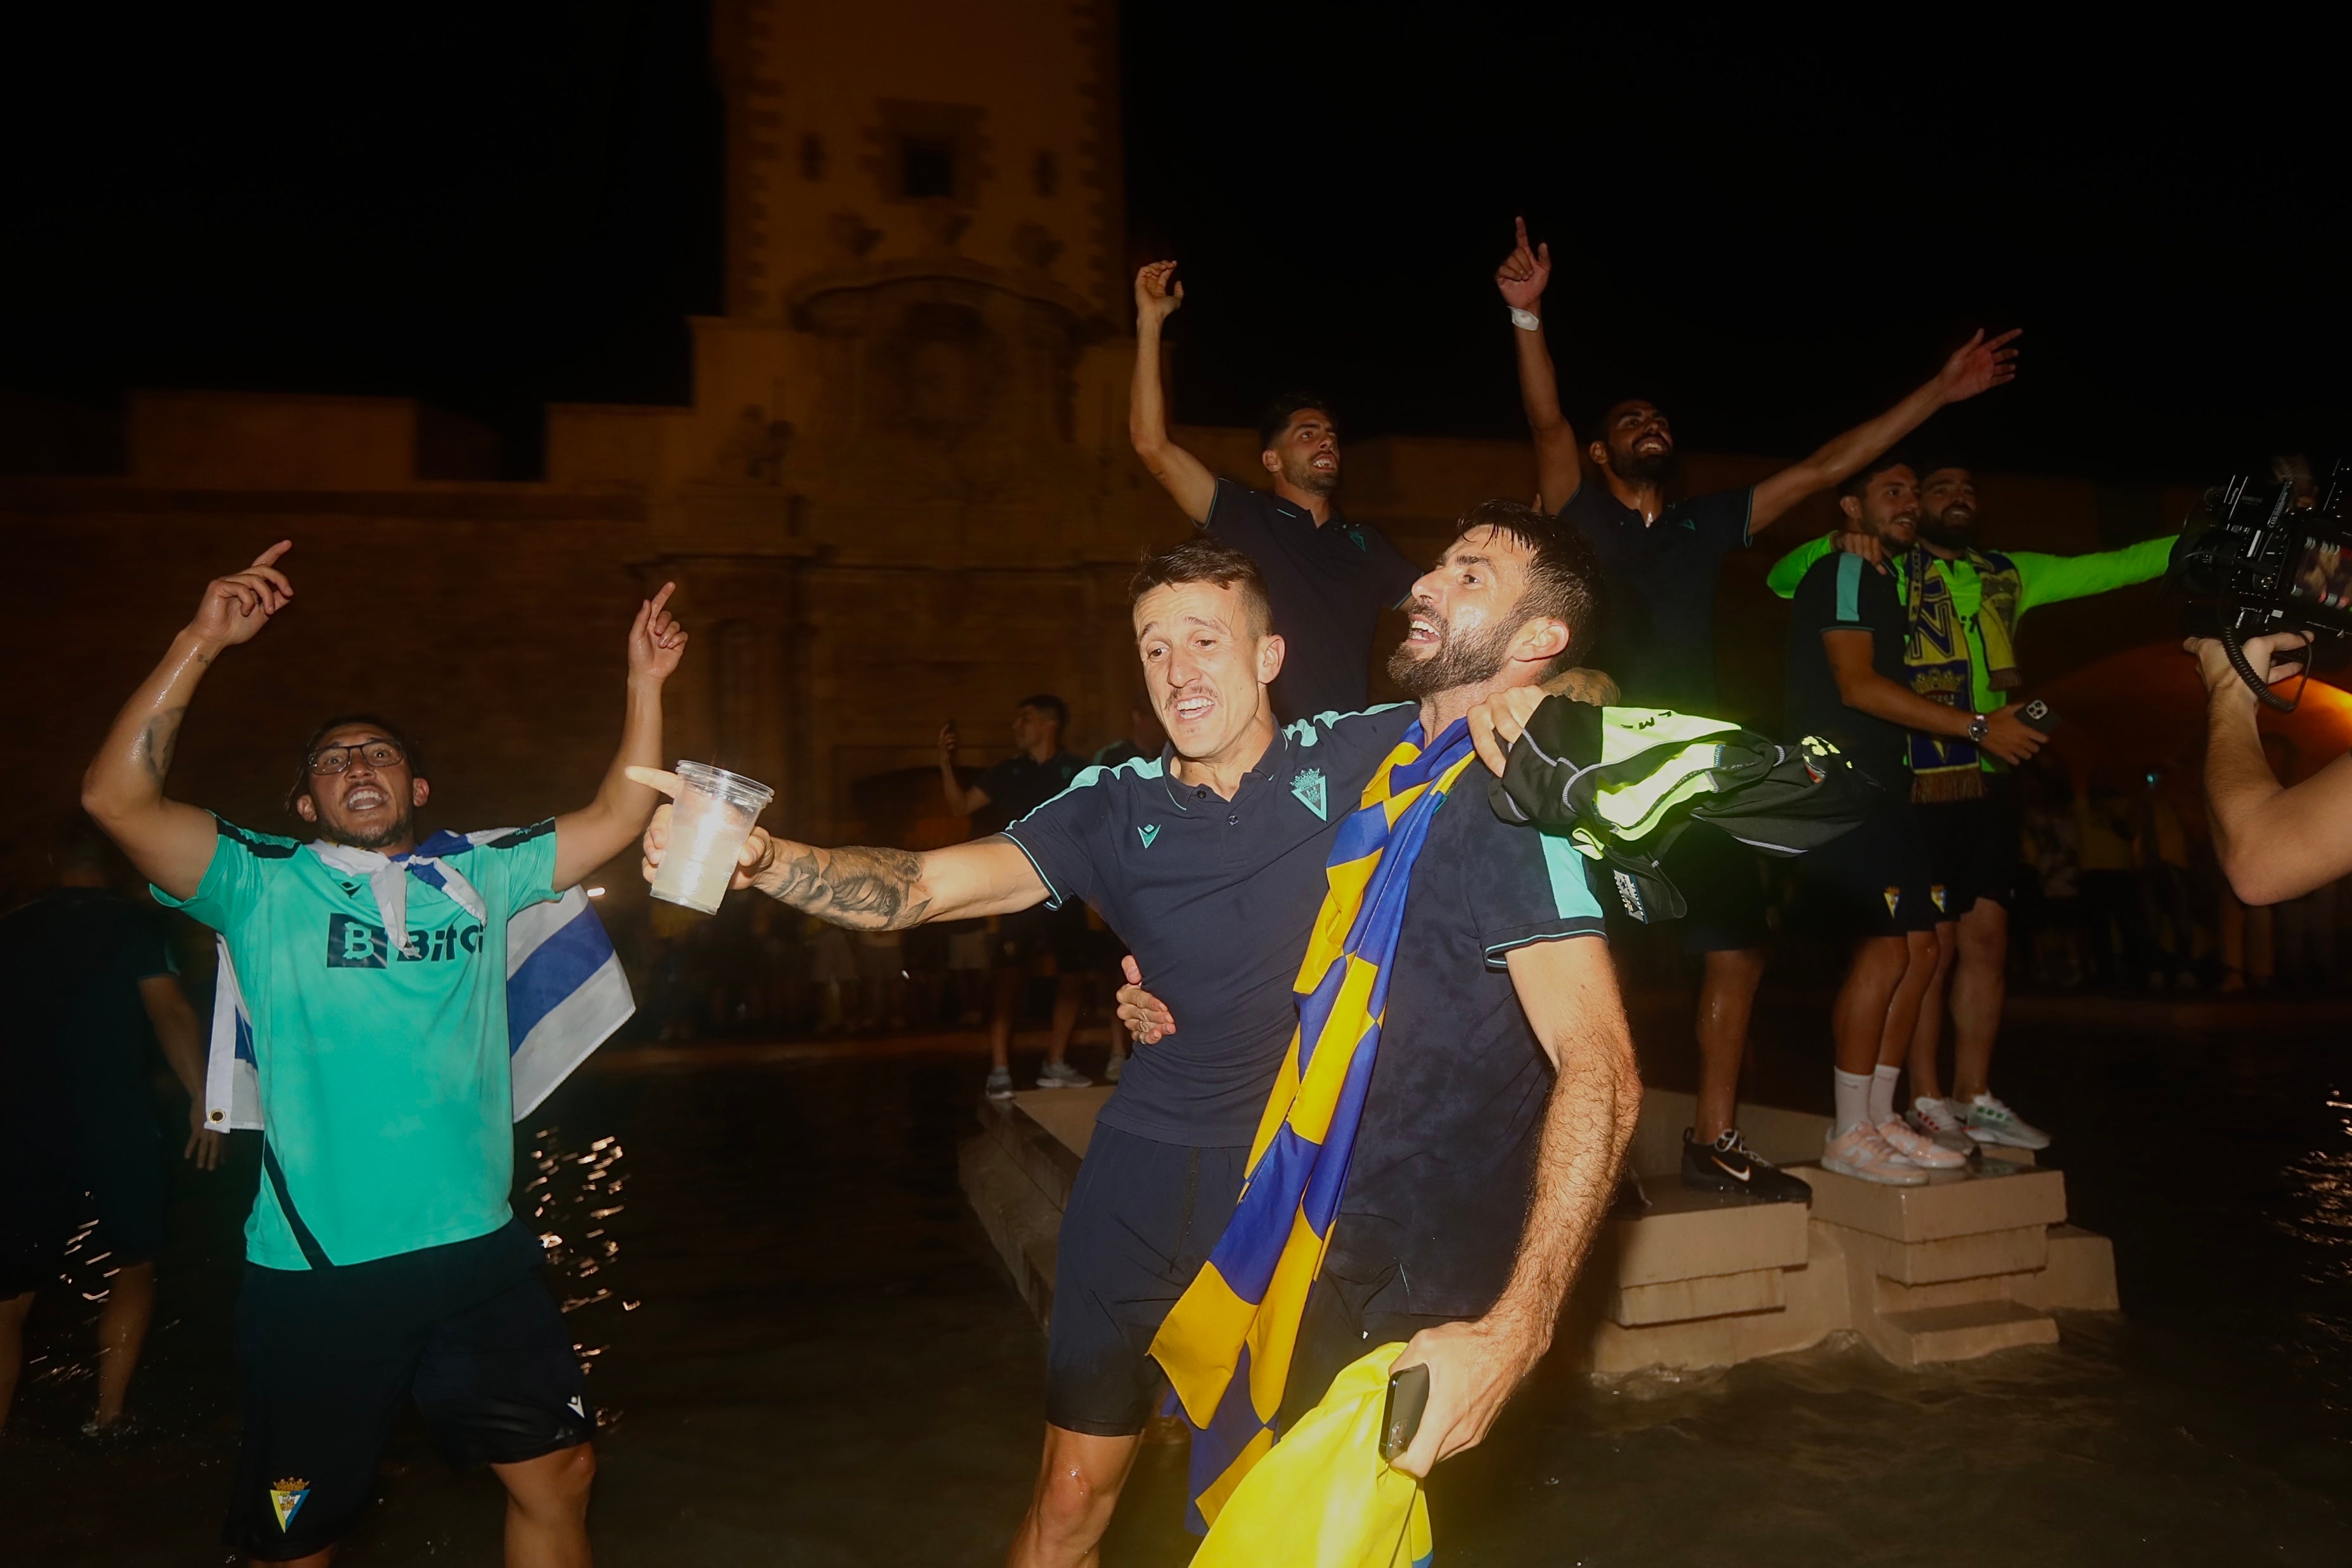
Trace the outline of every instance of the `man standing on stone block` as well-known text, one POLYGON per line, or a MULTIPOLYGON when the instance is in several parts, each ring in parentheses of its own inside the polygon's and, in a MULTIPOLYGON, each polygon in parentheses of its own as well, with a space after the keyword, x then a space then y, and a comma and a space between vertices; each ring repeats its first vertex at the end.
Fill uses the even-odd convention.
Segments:
POLYGON ((1346 521, 1332 501, 1340 481, 1340 447, 1336 424, 1323 400, 1303 394, 1287 395, 1272 404, 1259 424, 1260 462, 1274 481, 1270 493, 1220 478, 1169 437, 1160 366, 1163 323, 1182 304, 1183 286, 1172 279, 1177 263, 1166 260, 1143 267, 1136 278, 1137 351, 1129 408, 1130 440, 1145 466, 1189 518, 1213 539, 1251 556, 1266 585, 1276 631, 1289 650, 1273 687, 1276 715, 1290 721, 1363 709, 1368 702, 1370 661, 1379 615, 1400 603, 1420 573, 1376 528, 1346 521))
MULTIPOLYGON (((1523 405, 1533 434, 1541 504, 1580 530, 1601 561, 1609 615, 1594 660, 1616 679, 1626 703, 1713 715, 1717 710, 1715 606, 1722 561, 1810 496, 1836 485, 1944 407, 2011 379, 2015 331, 1987 342, 1981 332, 1949 357, 1939 373, 1901 402, 1755 486, 1671 500, 1679 451, 1666 416, 1647 398, 1626 396, 1607 404, 1583 442, 1563 412, 1541 311, 1552 267, 1547 246, 1530 247, 1523 220, 1515 220, 1517 246, 1497 269, 1495 281, 1511 315, 1523 405)), ((1747 1149, 1736 1125, 1738 1083, 1755 996, 1766 965, 1765 901, 1757 855, 1709 825, 1693 823, 1676 841, 1663 867, 1690 908, 1682 924, 1685 950, 1704 963, 1696 1020, 1701 1085, 1681 1171, 1686 1183, 1755 1199, 1803 1202, 1809 1190, 1747 1149)))
MULTIPOLYGON (((1909 1054, 1912 1126, 1958 1149, 1978 1143, 2040 1150, 2051 1140, 1990 1092, 1990 1071, 2005 998, 2008 922, 2020 875, 2020 844, 2011 772, 1988 750, 1915 731, 1908 737, 1914 796, 1936 883, 1945 890, 1935 975, 1921 1007, 1909 1054), (1938 1060, 1947 978, 1956 1034, 1952 1094, 1942 1095, 1938 1060)), ((1874 533, 1851 531, 1825 536, 1790 552, 1768 574, 1768 586, 1789 597, 1810 568, 1834 548, 1855 554, 1888 574, 1913 626, 1912 647, 1941 649, 1941 660, 1910 659, 1913 689, 1967 713, 2000 713, 2022 679, 2016 660, 2018 628, 2028 610, 2154 580, 2167 570, 2174 538, 2168 534, 2121 549, 2074 556, 1978 550, 1979 500, 1969 467, 1937 458, 1920 466, 1919 516, 1914 549, 1892 552, 1874 533)))
MULTIPOLYGON (((1150 557, 1134 585, 1138 650, 1150 695, 1171 740, 1163 756, 1084 773, 1069 791, 997 837, 921 854, 864 847, 826 851, 752 834, 735 881, 845 926, 897 926, 1004 912, 1081 896, 1096 903, 1188 1023, 1171 1045, 1137 1053, 1101 1116, 1063 1219, 1048 1366, 1046 1440, 1035 1489, 1008 1560, 1016 1564, 1089 1563, 1108 1526, 1160 1386, 1148 1350, 1162 1319, 1211 1254, 1241 1188, 1245 1156, 1297 1017, 1292 984, 1329 882, 1326 863, 1368 779, 1400 750, 1423 715, 1409 705, 1277 726, 1268 691, 1286 657, 1255 564, 1243 552, 1199 539, 1150 557)), ((1446 1363, 1450 1405, 1433 1416, 1431 1430, 1466 1447, 1516 1381, 1512 1356, 1475 1360, 1467 1344, 1441 1344, 1429 1359, 1446 1363)), ((659 813, 646 835, 648 874, 667 846, 667 817, 659 813)), ((1415 646, 1434 646, 1445 634, 1434 620, 1415 627, 1415 646)), ((1526 854, 1541 856, 1535 834, 1525 834, 1526 854)))
MULTIPOLYGON (((220 931, 251 1020, 266 1173, 247 1226, 247 1266, 238 1308, 238 1360, 246 1417, 225 1540, 253 1560, 323 1565, 368 1503, 393 1424, 412 1398, 451 1459, 492 1468, 509 1494, 504 1537, 509 1564, 586 1568, 594 1418, 569 1331, 540 1276, 544 1249, 509 1210, 513 1143, 507 965, 509 921, 568 888, 635 840, 656 798, 623 771, 662 760, 662 692, 687 641, 665 610, 669 586, 638 608, 629 637, 623 741, 594 799, 581 810, 501 835, 436 835, 420 852, 414 817, 431 793, 415 744, 380 720, 330 720, 304 748, 288 805, 317 837, 310 843, 246 830, 163 795, 184 717, 206 671, 292 604, 282 542, 206 587, 195 616, 120 713, 84 779, 82 805, 169 902, 220 931)), ((353 658, 397 657, 401 620, 386 577, 386 597, 326 610, 353 658)))

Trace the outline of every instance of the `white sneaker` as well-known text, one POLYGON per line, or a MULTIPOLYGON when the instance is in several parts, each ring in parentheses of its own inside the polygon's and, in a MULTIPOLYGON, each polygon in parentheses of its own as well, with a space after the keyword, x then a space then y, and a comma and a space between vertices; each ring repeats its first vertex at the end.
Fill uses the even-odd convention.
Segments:
POLYGON ((1900 1156, 1874 1126, 1865 1123, 1841 1136, 1832 1136, 1826 1140, 1822 1163, 1824 1169, 1881 1184, 1908 1186, 1927 1184, 1927 1172, 1900 1156))
POLYGON ((2039 1151, 2050 1147, 2050 1136, 2019 1118, 2004 1102, 1989 1093, 1979 1095, 1961 1108, 1968 1133, 1979 1142, 2039 1151))
POLYGON ((1040 1069, 1037 1079, 1037 1088, 1044 1089, 1077 1088, 1092 1086, 1092 1079, 1066 1062, 1048 1062, 1040 1069))
POLYGON ((1957 1102, 1940 1098, 1922 1096, 1916 1099, 1908 1118, 1911 1126, 1944 1148, 1965 1156, 1974 1152, 1978 1144, 1967 1133, 1961 1107, 1957 1102))
POLYGON ((1891 1118, 1876 1126, 1878 1133, 1897 1154, 1913 1164, 1927 1170, 1954 1170, 1966 1168, 1968 1162, 1967 1155, 1941 1145, 1934 1139, 1916 1131, 1899 1119, 1891 1118))

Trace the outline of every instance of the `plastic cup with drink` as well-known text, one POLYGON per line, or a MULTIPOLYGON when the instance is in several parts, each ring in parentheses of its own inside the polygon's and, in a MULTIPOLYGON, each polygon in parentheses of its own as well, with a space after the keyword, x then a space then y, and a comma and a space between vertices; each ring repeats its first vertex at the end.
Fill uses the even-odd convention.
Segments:
POLYGON ((650 885, 652 896, 706 914, 717 911, 739 862, 740 853, 759 815, 774 795, 772 787, 709 764, 679 761, 674 770, 681 786, 675 796, 666 853, 650 885))

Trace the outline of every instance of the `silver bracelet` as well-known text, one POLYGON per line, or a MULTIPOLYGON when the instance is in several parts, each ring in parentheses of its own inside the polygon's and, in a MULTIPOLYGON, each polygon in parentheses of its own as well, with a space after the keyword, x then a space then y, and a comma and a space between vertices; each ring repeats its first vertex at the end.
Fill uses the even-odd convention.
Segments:
POLYGON ((1538 331, 1541 328, 1541 319, 1537 313, 1524 309, 1510 308, 1509 315, 1514 326, 1519 330, 1528 331, 1538 331))

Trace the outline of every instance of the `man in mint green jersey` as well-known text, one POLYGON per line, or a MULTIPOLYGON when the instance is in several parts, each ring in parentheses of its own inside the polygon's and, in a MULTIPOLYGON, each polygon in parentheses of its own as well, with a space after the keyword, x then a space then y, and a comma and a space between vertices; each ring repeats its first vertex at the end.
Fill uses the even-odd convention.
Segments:
MULTIPOLYGON (((1909 1056, 1913 1125, 1957 1150, 1977 1143, 2040 1149, 2050 1140, 1991 1093, 1988 1076, 2004 1001, 2008 909, 2014 898, 2019 855, 2010 774, 1973 743, 1913 732, 1909 742, 1912 787, 1946 918, 1937 923, 1938 961, 1931 991, 1921 1009, 1909 1056), (1940 1092, 1937 1059, 1947 981, 1955 1025, 1955 1071, 1948 1099, 1940 1092)), ((1972 473, 1960 463, 1942 462, 1922 467, 1916 548, 1889 560, 1876 538, 1859 534, 1827 535, 1792 552, 1773 567, 1767 581, 1783 598, 1791 595, 1810 565, 1834 549, 1850 551, 1891 572, 1911 618, 1912 637, 1906 661, 1915 691, 1982 715, 2001 710, 2020 679, 2014 653, 2017 626, 2030 609, 2150 581, 2166 571, 2174 539, 2168 534, 2124 549, 2074 556, 1976 547, 1979 510, 1972 473), (1912 573, 1922 564, 1927 575, 1913 593, 1912 573)))
POLYGON ((225 1540, 255 1561, 324 1564, 365 1505, 391 1424, 411 1396, 453 1463, 490 1465, 508 1491, 505 1545, 509 1563, 585 1565, 593 1418, 567 1330, 539 1274, 541 1247, 509 1209, 512 1145, 507 988, 507 923, 635 843, 657 799, 623 770, 662 762, 662 691, 687 639, 664 610, 669 588, 640 606, 627 639, 627 709, 621 747, 594 800, 583 809, 506 834, 436 835, 419 853, 414 816, 431 793, 416 747, 394 727, 369 716, 330 720, 305 746, 289 806, 317 836, 311 843, 248 831, 163 794, 184 715, 205 671, 292 603, 279 542, 247 567, 208 584, 195 616, 118 716, 83 782, 83 805, 169 902, 215 928, 224 938, 249 1015, 264 1129, 264 1179, 249 1217, 237 1335, 246 1426, 225 1540))

